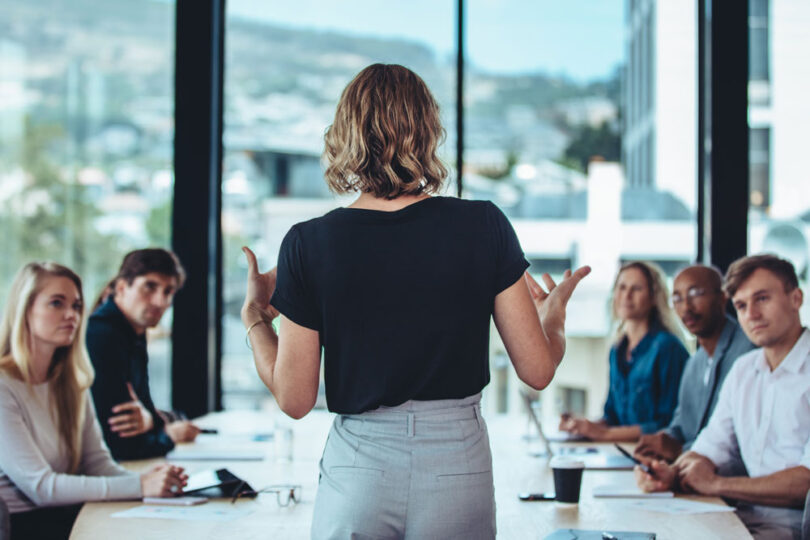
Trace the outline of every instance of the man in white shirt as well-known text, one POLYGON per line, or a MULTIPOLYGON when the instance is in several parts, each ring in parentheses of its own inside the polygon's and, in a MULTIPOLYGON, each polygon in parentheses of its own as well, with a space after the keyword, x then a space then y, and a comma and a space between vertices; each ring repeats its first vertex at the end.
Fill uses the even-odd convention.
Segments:
POLYGON ((749 339, 759 348, 740 357, 729 373, 722 387, 717 406, 708 424, 700 433, 691 450, 679 457, 672 466, 660 461, 650 462, 655 477, 636 469, 638 484, 647 491, 665 490, 679 487, 684 491, 733 499, 745 504, 798 509, 777 511, 759 506, 745 507, 740 516, 755 536, 762 538, 788 538, 798 534, 803 504, 810 485, 810 331, 802 327, 799 315, 803 297, 792 263, 771 255, 759 255, 736 260, 727 271, 724 288, 734 304, 740 323, 749 339), (717 474, 717 469, 740 454, 750 477, 724 477, 717 474))

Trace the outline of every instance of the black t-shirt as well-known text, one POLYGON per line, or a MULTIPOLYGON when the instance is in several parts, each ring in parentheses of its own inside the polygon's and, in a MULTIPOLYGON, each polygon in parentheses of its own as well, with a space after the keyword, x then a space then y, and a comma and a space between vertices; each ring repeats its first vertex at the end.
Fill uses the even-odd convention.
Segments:
POLYGON ((488 357, 490 322, 496 295, 516 282, 528 266, 512 226, 501 211, 490 202, 434 196, 393 212, 360 209, 338 208, 321 217, 294 225, 283 240, 279 256, 276 290, 270 303, 293 322, 319 332, 324 354, 326 397, 329 411, 352 415, 384 406, 396 406, 408 400, 458 399, 480 392, 489 381, 488 357))

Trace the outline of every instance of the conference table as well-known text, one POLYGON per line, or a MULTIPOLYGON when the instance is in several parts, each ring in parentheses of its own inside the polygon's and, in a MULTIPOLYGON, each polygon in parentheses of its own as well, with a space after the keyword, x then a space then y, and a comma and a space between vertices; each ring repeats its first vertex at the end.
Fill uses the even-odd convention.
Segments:
MULTIPOLYGON (((200 426, 219 430, 217 435, 201 435, 196 443, 182 446, 181 451, 221 444, 225 450, 250 448, 262 452, 265 458, 260 461, 220 460, 171 460, 191 473, 225 467, 257 489, 277 485, 301 485, 301 502, 279 507, 275 493, 263 493, 254 499, 213 499, 205 504, 193 507, 192 513, 216 514, 218 519, 166 519, 113 517, 118 513, 142 506, 140 501, 85 503, 71 534, 73 540, 112 538, 118 540, 199 538, 203 539, 308 538, 317 486, 318 462, 334 415, 317 409, 303 419, 285 424, 293 429, 291 461, 276 455, 276 451, 287 453, 280 443, 252 441, 251 434, 273 432, 278 415, 253 411, 229 411, 209 414, 195 421, 200 426)), ((524 440, 525 420, 510 415, 486 417, 492 446, 498 539, 543 538, 558 529, 586 529, 604 531, 642 531, 655 533, 658 539, 703 538, 752 538, 734 511, 678 515, 626 506, 628 499, 606 499, 592 497, 594 487, 606 484, 632 486, 635 480, 631 471, 584 471, 579 505, 567 505, 556 502, 525 502, 518 499, 518 492, 553 492, 553 476, 548 466, 548 458, 529 455, 530 443, 524 440)), ((138 473, 165 459, 124 462, 128 469, 138 473)), ((724 505, 720 498, 676 495, 677 498, 724 505)), ((588 444, 606 452, 616 451, 611 446, 588 444)))

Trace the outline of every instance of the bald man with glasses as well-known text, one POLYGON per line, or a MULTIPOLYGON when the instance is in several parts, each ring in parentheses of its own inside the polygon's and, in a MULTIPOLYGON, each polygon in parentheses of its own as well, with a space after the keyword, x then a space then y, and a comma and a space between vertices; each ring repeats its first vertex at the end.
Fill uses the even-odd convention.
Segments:
POLYGON ((679 391, 678 404, 669 427, 654 434, 642 435, 635 450, 636 457, 651 458, 672 462, 685 450, 689 449, 700 431, 705 426, 715 407, 721 385, 737 358, 754 348, 738 323, 725 312, 727 297, 722 289, 722 276, 716 268, 702 265, 692 265, 679 272, 673 283, 672 303, 676 312, 689 332, 696 336, 699 347, 688 361, 683 374, 679 391))

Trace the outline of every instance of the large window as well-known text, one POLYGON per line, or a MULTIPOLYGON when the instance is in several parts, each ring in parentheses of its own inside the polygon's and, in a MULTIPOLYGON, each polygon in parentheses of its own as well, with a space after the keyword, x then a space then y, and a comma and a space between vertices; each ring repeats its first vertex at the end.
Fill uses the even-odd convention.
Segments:
MULTIPOLYGON (((174 2, 145 0, 71 0, 5 0, 0 3, 0 231, 0 306, 4 301, 12 277, 19 267, 31 260, 53 260, 72 267, 83 279, 87 308, 116 270, 125 251, 152 245, 168 247, 173 183, 172 160, 173 122, 174 2)), ((170 315, 149 336, 153 396, 158 406, 169 407, 170 315)))
POLYGON ((455 163, 455 77, 456 63, 454 2, 418 0, 394 5, 364 0, 334 2, 312 0, 293 3, 232 0, 227 3, 226 41, 223 194, 223 352, 222 373, 223 403, 225 407, 257 408, 271 396, 256 375, 251 352, 246 348, 239 312, 244 295, 246 269, 240 247, 245 244, 254 248, 264 269, 274 266, 283 237, 294 223, 319 216, 347 202, 331 195, 325 185, 320 158, 325 128, 331 123, 341 90, 361 68, 376 62, 402 64, 418 73, 429 85, 440 104, 448 137, 441 156, 452 169, 455 163))
MULTIPOLYGON (((566 330, 569 337, 566 357, 551 386, 541 394, 542 412, 549 419, 567 410, 599 417, 606 393, 611 326, 608 302, 615 273, 621 263, 636 259, 656 261, 669 277, 696 257, 696 6, 694 2, 638 2, 543 1, 535 2, 470 0, 467 4, 467 57, 465 91, 466 142, 463 181, 465 197, 491 199, 510 217, 535 275, 548 272, 558 279, 566 267, 590 264, 594 269, 571 302, 566 330)), ((516 410, 516 384, 504 349, 493 331, 492 369, 510 374, 493 374, 488 408, 516 410)))
MULTIPOLYGON (((751 64, 749 86, 750 197, 749 204, 749 253, 769 252, 778 254, 792 261, 798 273, 803 287, 808 284, 808 264, 810 256, 810 178, 806 158, 805 134, 810 120, 810 103, 806 95, 810 77, 810 66, 805 60, 810 53, 810 39, 806 31, 810 24, 810 3, 800 0, 749 0, 749 36, 751 64)), ((810 307, 806 302, 802 312, 805 321, 810 315, 810 307)))

